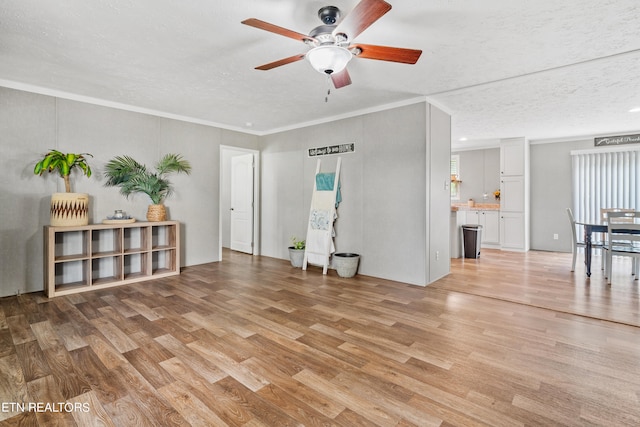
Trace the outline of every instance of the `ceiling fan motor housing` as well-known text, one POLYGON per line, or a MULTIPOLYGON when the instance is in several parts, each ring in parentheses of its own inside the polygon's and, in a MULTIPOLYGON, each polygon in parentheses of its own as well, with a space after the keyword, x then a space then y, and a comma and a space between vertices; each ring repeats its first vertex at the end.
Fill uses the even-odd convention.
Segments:
POLYGON ((337 22, 341 15, 339 8, 332 6, 326 6, 318 10, 318 16, 322 22, 326 25, 333 25, 337 22))
POLYGON ((334 25, 321 25, 311 30, 309 36, 317 40, 317 45, 331 44, 335 44, 336 40, 332 33, 336 26, 334 25))

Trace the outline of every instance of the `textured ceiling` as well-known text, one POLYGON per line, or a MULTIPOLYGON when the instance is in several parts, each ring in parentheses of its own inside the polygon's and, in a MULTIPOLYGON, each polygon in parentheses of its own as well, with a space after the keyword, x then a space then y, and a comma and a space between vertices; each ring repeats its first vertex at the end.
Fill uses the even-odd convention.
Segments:
POLYGON ((534 139, 640 131, 640 114, 627 112, 640 104, 640 3, 636 0, 484 0, 389 0, 394 8, 355 39, 359 42, 424 50, 416 66, 355 58, 348 66, 354 84, 332 92, 326 103, 327 80, 304 60, 268 71, 256 71, 253 67, 308 50, 302 42, 239 24, 250 16, 305 34, 321 23, 316 14, 319 8, 332 3, 347 13, 359 2, 355 0, 318 1, 270 0, 221 1, 115 0, 16 1, 0 0, 0 85, 122 105, 258 134, 263 134, 364 111, 426 98, 453 114, 453 144, 466 137, 471 145, 506 137, 523 136, 534 139))

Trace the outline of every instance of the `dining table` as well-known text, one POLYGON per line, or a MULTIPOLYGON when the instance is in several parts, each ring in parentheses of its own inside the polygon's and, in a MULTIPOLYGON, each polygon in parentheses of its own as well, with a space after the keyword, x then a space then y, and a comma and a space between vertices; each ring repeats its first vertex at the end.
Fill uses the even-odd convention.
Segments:
MULTIPOLYGON (((608 233, 608 226, 607 221, 601 220, 603 221, 576 221, 576 225, 582 225, 584 229, 585 257, 585 268, 587 277, 591 277, 591 266, 593 242, 593 233, 608 233)), ((631 234, 638 234, 638 230, 626 230, 631 234)), ((635 217, 633 220, 636 224, 640 223, 640 218, 635 217)), ((624 224, 620 224, 621 226, 619 232, 624 232, 624 224)))
POLYGON ((585 257, 585 266, 587 278, 591 276, 591 261, 592 257, 593 237, 592 237, 594 233, 608 233, 608 226, 606 221, 590 222, 586 222, 576 221, 576 225, 582 225, 584 229, 585 257))

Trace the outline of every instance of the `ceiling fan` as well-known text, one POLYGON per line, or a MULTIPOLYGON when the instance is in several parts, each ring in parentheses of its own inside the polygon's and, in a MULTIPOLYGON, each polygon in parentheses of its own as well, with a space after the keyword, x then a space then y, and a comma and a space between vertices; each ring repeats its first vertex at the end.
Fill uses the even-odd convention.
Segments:
POLYGON ((388 3, 382 0, 361 0, 352 11, 341 19, 342 13, 336 6, 327 6, 320 9, 317 15, 324 24, 312 29, 309 35, 302 34, 255 18, 246 19, 241 23, 257 28, 301 41, 312 48, 307 52, 255 67, 259 70, 268 70, 307 58, 312 66, 319 72, 329 75, 336 89, 351 84, 351 78, 346 67, 348 63, 354 56, 367 59, 379 60, 410 64, 415 64, 423 51, 411 49, 356 43, 351 42, 363 31, 389 11, 393 7, 388 3))

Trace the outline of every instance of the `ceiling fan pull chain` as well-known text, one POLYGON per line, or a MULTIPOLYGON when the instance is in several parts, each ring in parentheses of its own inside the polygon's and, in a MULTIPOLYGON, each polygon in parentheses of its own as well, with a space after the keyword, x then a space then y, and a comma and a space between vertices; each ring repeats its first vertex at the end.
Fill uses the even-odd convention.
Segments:
POLYGON ((325 97, 325 103, 329 102, 328 101, 329 96, 331 93, 331 89, 330 74, 327 74, 327 94, 325 97))

